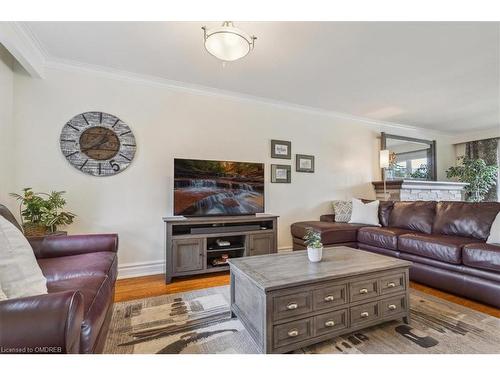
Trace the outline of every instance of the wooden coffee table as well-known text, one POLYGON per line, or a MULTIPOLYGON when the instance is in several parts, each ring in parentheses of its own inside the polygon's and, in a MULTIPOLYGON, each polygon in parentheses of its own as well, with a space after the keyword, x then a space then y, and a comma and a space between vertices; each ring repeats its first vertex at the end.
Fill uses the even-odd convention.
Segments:
POLYGON ((334 337, 391 320, 402 318, 407 325, 410 319, 409 304, 409 270, 410 262, 342 246, 323 249, 323 260, 317 264, 309 262, 305 251, 249 257, 229 260, 231 275, 231 314, 238 317, 263 353, 284 353, 334 337))

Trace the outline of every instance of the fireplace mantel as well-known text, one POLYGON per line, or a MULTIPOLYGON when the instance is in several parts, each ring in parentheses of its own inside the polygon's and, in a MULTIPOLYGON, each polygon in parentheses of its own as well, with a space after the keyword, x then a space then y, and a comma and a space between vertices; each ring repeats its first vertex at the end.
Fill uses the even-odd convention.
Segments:
POLYGON ((439 201, 443 200, 450 201, 459 201, 463 200, 463 189, 469 184, 465 183, 446 181, 407 180, 392 180, 386 181, 386 189, 388 197, 384 197, 384 181, 373 181, 372 183, 375 189, 377 199, 382 200, 411 201, 420 200, 432 200, 439 201))

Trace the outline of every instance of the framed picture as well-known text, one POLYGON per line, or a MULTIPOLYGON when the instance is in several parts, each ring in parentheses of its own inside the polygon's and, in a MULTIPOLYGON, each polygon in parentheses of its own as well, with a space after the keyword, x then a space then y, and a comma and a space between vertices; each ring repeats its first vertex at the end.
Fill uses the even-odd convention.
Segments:
POLYGON ((291 183, 291 166, 289 165, 283 165, 271 164, 271 182, 274 183, 291 183))
POLYGON ((271 157, 273 158, 286 159, 290 159, 292 158, 291 147, 291 141, 271 140, 271 157))
POLYGON ((314 173, 314 156, 310 155, 305 155, 297 154, 296 157, 296 171, 299 172, 314 173))

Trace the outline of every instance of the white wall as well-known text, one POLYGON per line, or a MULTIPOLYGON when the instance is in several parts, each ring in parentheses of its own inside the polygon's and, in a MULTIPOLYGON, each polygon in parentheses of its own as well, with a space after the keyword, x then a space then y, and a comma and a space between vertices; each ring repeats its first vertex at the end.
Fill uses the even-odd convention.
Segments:
POLYGON ((13 192, 15 188, 14 145, 13 103, 14 88, 13 59, 4 47, 0 44, 0 203, 8 206, 9 208, 14 209, 16 206, 12 199, 8 197, 8 193, 13 192))
MULTIPOLYGON (((16 189, 30 186, 40 191, 67 190, 68 208, 79 216, 69 230, 74 233, 117 232, 120 236, 119 266, 162 261, 164 257, 162 216, 172 215, 173 157, 250 161, 266 163, 266 211, 279 215, 279 248, 291 247, 289 228, 292 222, 316 218, 330 211, 330 200, 354 197, 375 197, 370 181, 379 178, 378 161, 379 131, 419 137, 427 134, 383 128, 258 102, 192 93, 163 86, 114 78, 105 74, 51 68, 47 69, 45 80, 36 80, 20 75, 15 76, 15 116, 17 147, 16 160, 16 189), (86 175, 72 167, 61 154, 58 141, 62 126, 74 115, 89 110, 104 111, 122 118, 134 131, 138 146, 135 159, 129 168, 116 176, 99 178, 86 175), (270 139, 291 140, 293 153, 316 155, 316 174, 292 172, 292 184, 269 184, 270 163, 285 163, 293 166, 293 162, 270 158, 270 139)), ((438 163, 446 163, 455 157, 452 144, 438 141, 438 163)))

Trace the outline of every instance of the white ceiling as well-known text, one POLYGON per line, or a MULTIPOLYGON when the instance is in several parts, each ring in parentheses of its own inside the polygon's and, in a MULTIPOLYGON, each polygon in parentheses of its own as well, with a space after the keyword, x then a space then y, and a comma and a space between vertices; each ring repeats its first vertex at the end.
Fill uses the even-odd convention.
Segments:
POLYGON ((48 59, 67 60, 215 88, 358 116, 454 133, 498 127, 500 122, 500 23, 447 22, 234 22, 237 26, 258 37, 254 51, 244 59, 224 66, 204 50, 201 26, 215 27, 220 23, 206 22, 32 22, 23 24, 38 41, 48 59))

